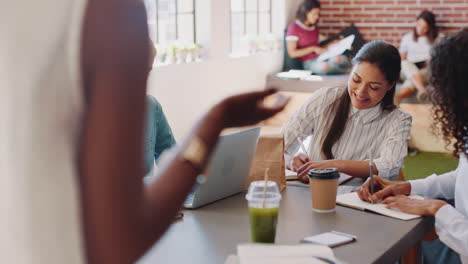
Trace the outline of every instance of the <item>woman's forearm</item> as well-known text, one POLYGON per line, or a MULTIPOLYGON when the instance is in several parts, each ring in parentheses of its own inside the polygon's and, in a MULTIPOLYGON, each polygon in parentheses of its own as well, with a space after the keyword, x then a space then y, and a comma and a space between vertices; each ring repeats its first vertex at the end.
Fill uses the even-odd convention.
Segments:
MULTIPOLYGON (((369 162, 367 161, 342 160, 335 160, 333 163, 340 172, 354 176, 352 177, 366 178, 370 176, 369 166, 369 162)), ((373 168, 373 172, 374 174, 378 174, 378 170, 374 164, 373 168)))
POLYGON ((206 149, 205 156, 209 157, 215 146, 223 126, 221 106, 217 105, 206 116, 197 123, 191 134, 171 159, 171 160, 162 165, 157 180, 147 187, 145 191, 147 200, 146 210, 150 212, 147 216, 147 223, 150 236, 148 242, 153 243, 162 235, 167 228, 174 220, 179 209, 178 205, 182 204, 187 195, 190 191, 200 171, 195 168, 191 162, 185 160, 180 157, 180 151, 184 149, 187 144, 196 137, 200 139, 205 145, 206 149))
POLYGON ((305 56, 306 56, 317 51, 319 47, 317 46, 311 46, 304 48, 297 48, 297 43, 295 42, 289 42, 287 43, 287 47, 288 55, 292 58, 299 58, 305 56))

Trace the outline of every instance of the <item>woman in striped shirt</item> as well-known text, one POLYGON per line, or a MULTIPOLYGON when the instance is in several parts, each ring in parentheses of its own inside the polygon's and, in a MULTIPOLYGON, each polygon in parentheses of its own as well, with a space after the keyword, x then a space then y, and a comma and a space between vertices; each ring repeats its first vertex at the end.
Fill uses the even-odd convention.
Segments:
POLYGON ((285 160, 288 168, 297 172, 300 179, 304 182, 308 181, 307 173, 311 169, 316 168, 335 167, 341 172, 357 177, 365 178, 369 176, 369 158, 373 157, 374 173, 388 179, 396 179, 407 154, 407 141, 409 137, 412 119, 410 115, 399 110, 392 102, 401 68, 401 60, 398 50, 393 46, 383 41, 375 41, 364 45, 354 59, 354 65, 348 81, 347 88, 341 87, 323 88, 313 94, 309 99, 293 116, 283 129, 285 137, 285 160), (309 146, 308 153, 297 153, 303 139, 312 135, 309 146))

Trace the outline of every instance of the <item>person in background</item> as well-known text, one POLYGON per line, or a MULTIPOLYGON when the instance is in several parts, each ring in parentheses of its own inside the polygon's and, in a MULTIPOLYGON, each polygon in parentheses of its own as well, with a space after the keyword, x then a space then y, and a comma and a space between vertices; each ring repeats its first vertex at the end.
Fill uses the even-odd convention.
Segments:
MULTIPOLYGON (((468 161, 467 157, 468 153, 468 104, 467 98, 468 94, 468 63, 468 29, 464 29, 442 41, 433 49, 430 63, 431 75, 430 79, 434 89, 432 98, 434 103, 433 112, 433 118, 441 128, 442 135, 447 145, 452 144, 454 156, 459 157, 458 169, 441 175, 431 175, 424 179, 415 180, 399 183, 387 181, 375 176, 375 185, 377 192, 371 195, 369 191, 369 180, 358 189, 358 195, 364 201, 383 202, 389 208, 396 208, 404 212, 435 217, 435 230, 441 241, 459 254, 462 263, 468 263, 468 161), (414 194, 428 197, 423 200, 410 199, 406 196, 414 194), (455 206, 450 205, 447 201, 441 199, 455 199, 455 206)), ((445 259, 440 259, 444 254, 438 249, 433 259, 429 259, 429 263, 450 263, 445 259)))
POLYGON ((145 175, 150 175, 152 173, 155 161, 157 162, 160 156, 164 151, 173 147, 176 143, 172 130, 165 116, 161 105, 154 96, 148 94, 146 99, 147 107, 147 120, 145 132, 145 175))
POLYGON ((320 35, 318 23, 320 16, 320 3, 316 0, 303 0, 298 9, 296 15, 296 21, 288 26, 286 34, 287 48, 288 55, 292 58, 299 58, 303 63, 304 69, 310 70, 315 74, 341 74, 349 71, 351 64, 348 58, 344 55, 340 55, 321 62, 317 60, 318 56, 327 50, 327 46, 323 47, 319 45, 319 39, 320 35))
POLYGON ((416 25, 413 31, 404 35, 401 41, 400 48, 400 52, 402 59, 402 77, 405 81, 395 96, 396 103, 399 104, 402 100, 411 96, 417 91, 417 97, 420 99, 427 97, 427 93, 426 84, 430 75, 428 66, 430 55, 430 50, 442 37, 437 28, 435 16, 431 11, 425 10, 418 15, 416 21, 416 25))
POLYGON ((309 169, 334 167, 340 171, 355 177, 365 178, 369 176, 369 164, 368 160, 372 155, 375 172, 385 178, 393 180, 397 178, 407 153, 407 141, 409 137, 412 119, 410 115, 398 109, 393 103, 395 87, 400 75, 401 60, 398 50, 393 46, 383 41, 373 41, 363 46, 354 59, 354 64, 346 87, 323 88, 315 92, 311 96, 292 117, 283 129, 285 140, 285 163, 288 169, 298 172, 299 178, 305 182, 309 181, 307 176, 309 169), (308 153, 297 153, 303 138, 311 136, 310 145, 304 147, 308 153))
POLYGON ((145 123, 145 105, 148 62, 150 54, 146 12, 143 1, 120 0, 50 0, 46 1, 4 1, 0 2, 0 114, 0 176, 1 210, 0 262, 17 264, 134 263, 161 237, 173 221, 187 194, 191 191, 197 175, 204 170, 221 130, 228 127, 250 125, 272 116, 282 110, 287 102, 284 97, 271 107, 262 104, 264 98, 274 93, 273 89, 228 97, 210 108, 195 125, 189 136, 162 161, 157 179, 146 185, 141 179, 144 173, 143 142, 145 123))
MULTIPOLYGON (((144 150, 145 154, 144 158, 145 160, 145 175, 152 175, 155 161, 157 161, 162 153, 176 144, 171 128, 168 122, 161 105, 154 96, 147 94, 146 103, 147 108, 145 136, 145 146, 144 150)), ((157 51, 151 41, 150 43, 150 61, 149 66, 151 71, 157 51)))

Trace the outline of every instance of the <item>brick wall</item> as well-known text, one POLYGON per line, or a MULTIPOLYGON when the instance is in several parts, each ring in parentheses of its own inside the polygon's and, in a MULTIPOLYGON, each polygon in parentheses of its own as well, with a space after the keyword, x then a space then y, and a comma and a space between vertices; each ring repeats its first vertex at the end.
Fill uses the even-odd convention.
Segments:
POLYGON ((321 29, 321 33, 330 36, 335 34, 351 23, 355 23, 367 41, 376 40, 384 40, 398 46, 403 34, 412 30, 415 24, 416 16, 423 10, 427 9, 433 11, 436 15, 436 20, 442 31, 449 33, 457 30, 463 27, 468 27, 468 0, 360 0, 321 0, 322 11, 320 25, 321 29))

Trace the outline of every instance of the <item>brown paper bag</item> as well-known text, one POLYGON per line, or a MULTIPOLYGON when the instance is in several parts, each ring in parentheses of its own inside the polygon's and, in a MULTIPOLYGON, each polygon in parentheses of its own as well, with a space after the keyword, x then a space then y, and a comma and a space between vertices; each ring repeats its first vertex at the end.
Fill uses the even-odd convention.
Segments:
POLYGON ((284 141, 283 136, 278 130, 278 128, 273 128, 263 127, 260 136, 250 172, 246 185, 246 190, 252 181, 264 180, 266 168, 269 168, 269 175, 268 179, 276 182, 281 192, 286 186, 286 182, 284 162, 283 156, 284 152, 284 141))

